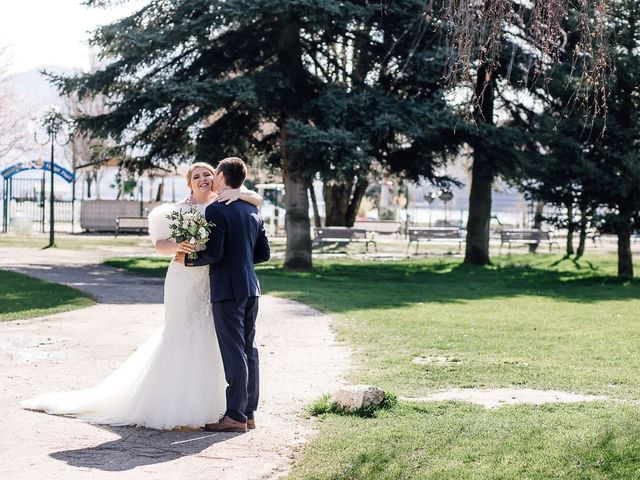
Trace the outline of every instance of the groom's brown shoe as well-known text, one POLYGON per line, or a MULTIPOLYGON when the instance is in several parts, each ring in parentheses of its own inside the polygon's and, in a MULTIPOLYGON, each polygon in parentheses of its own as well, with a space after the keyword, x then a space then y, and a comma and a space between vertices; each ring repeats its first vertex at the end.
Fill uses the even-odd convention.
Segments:
POLYGON ((229 417, 225 415, 217 423, 205 424, 204 430, 208 431, 217 432, 247 432, 247 423, 241 422, 236 421, 229 417))
POLYGON ((255 419, 248 419, 247 422, 247 427, 250 431, 251 430, 256 428, 255 419))

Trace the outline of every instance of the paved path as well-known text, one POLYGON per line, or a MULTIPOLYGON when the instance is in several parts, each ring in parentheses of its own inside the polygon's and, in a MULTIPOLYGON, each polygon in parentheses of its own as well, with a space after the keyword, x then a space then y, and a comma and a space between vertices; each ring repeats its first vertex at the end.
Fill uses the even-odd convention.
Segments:
POLYGON ((88 387, 98 382, 117 366, 162 324, 162 281, 125 274, 115 269, 90 263, 99 260, 99 255, 17 249, 3 249, 0 253, 0 267, 69 285, 92 294, 100 302, 93 307, 36 319, 0 323, 0 332, 0 478, 8 479, 143 478, 155 479, 180 478, 256 479, 277 477, 287 472, 298 449, 313 432, 313 422, 300 415, 305 405, 339 386, 349 359, 348 348, 336 343, 330 328, 331 319, 303 305, 267 296, 263 296, 258 324, 262 366, 262 390, 261 407, 257 415, 258 429, 246 434, 228 434, 165 432, 133 427, 100 427, 70 419, 26 411, 19 408, 19 400, 45 392, 88 387))

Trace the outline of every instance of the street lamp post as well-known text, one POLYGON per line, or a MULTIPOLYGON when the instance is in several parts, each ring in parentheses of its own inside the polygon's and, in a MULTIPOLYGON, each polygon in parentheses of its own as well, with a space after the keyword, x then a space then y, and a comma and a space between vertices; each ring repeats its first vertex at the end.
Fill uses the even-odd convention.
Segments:
POLYGON ((424 199, 428 202, 429 206, 428 210, 429 212, 429 221, 428 226, 431 227, 432 225, 432 214, 431 205, 435 199, 438 195, 438 193, 436 192, 429 191, 425 196, 424 194, 424 199))
POLYGON ((409 236, 408 235, 408 228, 410 223, 409 208, 410 197, 409 182, 407 181, 405 185, 406 202, 405 205, 405 235, 409 236))
POLYGON ((36 142, 42 145, 51 144, 50 155, 50 196, 49 243, 46 248, 55 247, 55 219, 54 208, 55 204, 54 191, 54 177, 55 167, 54 148, 56 143, 62 146, 67 144, 71 139, 71 133, 72 121, 64 116, 56 106, 52 106, 39 118, 34 120, 35 126, 33 133, 36 142), (41 138, 44 134, 45 138, 41 138))
POLYGON ((439 196, 440 200, 444 201, 445 207, 445 226, 448 226, 448 202, 452 200, 454 195, 450 189, 445 187, 441 192, 439 196))

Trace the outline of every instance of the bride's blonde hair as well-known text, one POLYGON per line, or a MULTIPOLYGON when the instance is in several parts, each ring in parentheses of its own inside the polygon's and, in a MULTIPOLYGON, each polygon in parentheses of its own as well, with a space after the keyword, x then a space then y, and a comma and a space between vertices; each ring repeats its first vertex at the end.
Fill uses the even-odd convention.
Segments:
POLYGON ((194 170, 199 167, 204 168, 208 170, 214 175, 215 175, 216 171, 214 167, 211 165, 205 162, 196 162, 191 165, 188 170, 186 174, 187 183, 189 188, 192 190, 191 184, 192 176, 194 170))

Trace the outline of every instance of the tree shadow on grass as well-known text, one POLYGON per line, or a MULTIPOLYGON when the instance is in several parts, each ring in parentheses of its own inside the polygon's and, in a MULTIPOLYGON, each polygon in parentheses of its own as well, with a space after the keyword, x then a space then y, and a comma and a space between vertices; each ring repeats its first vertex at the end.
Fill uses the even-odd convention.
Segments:
MULTIPOLYGON (((63 285, 68 285, 89 295, 99 303, 118 304, 163 303, 163 280, 159 278, 152 278, 129 274, 108 266, 100 265, 81 265, 72 265, 55 266, 47 265, 30 265, 14 268, 18 273, 53 283, 46 283, 42 294, 37 296, 42 300, 54 301, 57 296, 47 292, 57 290, 68 289, 63 285)), ((24 293, 30 293, 26 289, 24 293)))
POLYGON ((571 264, 578 270, 580 270, 586 267, 592 271, 598 271, 598 268, 593 263, 580 258, 573 257, 566 255, 550 264, 550 267, 556 267, 560 266, 564 263, 567 262, 571 264))
POLYGON ((162 431, 137 427, 112 427, 100 426, 122 437, 121 438, 94 446, 73 450, 54 452, 50 456, 71 466, 82 468, 90 468, 114 472, 128 471, 141 466, 163 463, 175 460, 182 457, 196 455, 215 444, 223 442, 241 434, 237 433, 225 433, 162 431))
POLYGON ((292 299, 316 306, 331 305, 331 311, 342 312, 356 309, 381 308, 395 308, 420 303, 457 303, 483 299, 504 299, 522 296, 542 297, 580 303, 590 303, 640 298, 640 282, 634 281, 621 284, 615 277, 606 274, 595 268, 570 269, 564 268, 552 269, 547 261, 544 265, 509 264, 480 267, 467 266, 458 261, 449 260, 445 261, 422 261, 365 263, 345 262, 318 262, 313 271, 304 273, 288 272, 277 266, 261 267, 258 271, 265 292, 280 292, 292 299))

